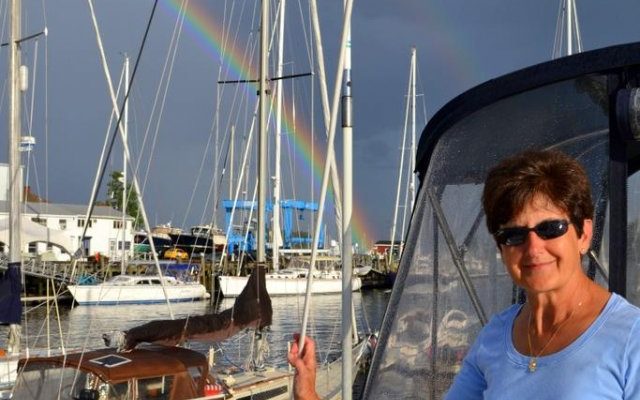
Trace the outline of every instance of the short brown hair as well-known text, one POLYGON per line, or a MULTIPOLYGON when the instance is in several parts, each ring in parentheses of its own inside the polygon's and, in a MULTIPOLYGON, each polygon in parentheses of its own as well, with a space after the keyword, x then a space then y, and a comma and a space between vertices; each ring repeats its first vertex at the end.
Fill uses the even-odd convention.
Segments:
POLYGON ((583 223, 584 219, 593 219, 593 206, 589 181, 585 170, 577 160, 558 150, 529 150, 510 157, 503 160, 490 170, 485 183, 482 200, 489 232, 493 234, 504 224, 508 223, 512 219, 537 195, 542 195, 549 199, 553 204, 566 212, 577 231, 578 235, 582 235, 583 223))

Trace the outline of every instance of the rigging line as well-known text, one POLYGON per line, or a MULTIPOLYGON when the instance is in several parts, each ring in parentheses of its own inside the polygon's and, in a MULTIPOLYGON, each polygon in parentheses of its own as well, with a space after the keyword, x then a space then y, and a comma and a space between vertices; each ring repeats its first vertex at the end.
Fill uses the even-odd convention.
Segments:
MULTIPOLYGON (((0 12, 2 13, 3 17, 2 22, 2 26, 0 32, 0 42, 4 43, 5 41, 5 33, 9 33, 9 29, 7 27, 7 20, 9 13, 8 8, 9 10, 9 4, 11 4, 7 1, 3 1, 2 4, 3 5, 7 8, 0 6, 0 12)), ((2 92, 5 93, 5 91, 2 92)))
MULTIPOLYGON (((45 172, 44 183, 45 188, 44 189, 45 199, 49 199, 49 175, 48 171, 49 159, 49 151, 48 153, 49 145, 49 105, 48 98, 49 100, 48 92, 49 88, 48 45, 48 36, 45 36, 44 41, 44 122, 45 152, 44 156, 45 162, 44 168, 45 172)), ((42 4, 44 25, 46 27, 48 26, 46 9, 45 4, 45 0, 42 0, 42 4)), ((48 213, 48 201, 46 207, 48 213)))
POLYGON ((562 18, 564 6, 566 0, 560 0, 557 14, 556 29, 555 28, 554 44, 552 50, 551 58, 554 59, 559 58, 561 54, 562 40, 564 29, 564 25, 562 22, 562 18))
MULTIPOLYGON (((251 146, 251 142, 255 125, 255 118, 253 118, 251 127, 249 131, 242 162, 242 167, 240 171, 239 179, 239 183, 236 187, 234 198, 234 202, 232 207, 226 232, 225 233, 225 237, 229 237, 231 230, 233 226, 233 219, 236 208, 241 187, 241 182, 243 181, 246 168, 248 154, 251 146)), ((227 250, 228 242, 225 242, 219 264, 218 269, 222 271, 223 261, 227 250)), ((257 111, 259 104, 257 100, 254 109, 254 116, 257 111)))
MULTIPOLYGON (((221 174, 220 178, 218 182, 218 186, 214 189, 219 193, 221 193, 222 182, 226 172, 226 169, 228 161, 231 148, 231 135, 227 136, 228 140, 227 141, 227 149, 225 152, 225 156, 223 162, 221 174)), ((214 213, 218 208, 220 200, 220 196, 218 196, 217 200, 217 204, 214 205, 214 213)))
POLYGON ((32 69, 33 69, 32 77, 30 107, 27 107, 26 103, 26 99, 23 95, 23 99, 25 103, 25 109, 29 109, 29 116, 27 124, 27 130, 30 136, 33 136, 33 116, 34 112, 35 90, 35 78, 37 74, 38 44, 37 39, 34 44, 34 57, 32 69))
MULTIPOLYGON (((416 97, 421 97, 422 110, 423 116, 422 126, 426 126, 426 124, 428 121, 427 111, 426 106, 426 95, 423 93, 426 93, 425 88, 424 90, 425 84, 420 73, 418 68, 416 66, 416 77, 418 80, 418 87, 420 87, 422 95, 416 97)), ((418 64, 417 60, 415 64, 418 64)))
MULTIPOLYGON (((249 233, 251 229, 251 222, 256 203, 257 190, 258 186, 258 180, 255 181, 254 187, 251 206, 250 211, 249 209, 249 214, 244 232, 244 236, 243 241, 246 245, 249 233)), ((244 259, 246 252, 245 245, 242 249, 238 263, 236 274, 236 276, 240 276, 244 259)))
MULTIPOLYGON (((140 61, 148 36, 153 18, 158 4, 158 0, 154 0, 153 6, 149 17, 134 66, 129 82, 129 90, 125 94, 124 99, 119 111, 118 121, 113 131, 112 135, 105 159, 99 171, 99 176, 97 182, 98 189, 102 183, 107 164, 113 149, 123 114, 124 107, 128 99, 131 88, 138 70, 140 61)), ((92 215, 95 207, 95 202, 97 195, 97 189, 92 194, 92 196, 88 212, 86 222, 80 237, 80 244, 84 241, 89 224, 88 222, 92 215)), ((91 3, 91 0, 87 0, 91 3)))
MULTIPOLYGON (((345 61, 345 50, 347 43, 347 32, 350 27, 350 22, 353 6, 353 0, 346 0, 340 43, 339 59, 338 59, 334 90, 332 101, 327 154, 324 165, 323 177, 317 218, 314 232, 310 270, 313 269, 317 256, 317 249, 322 222, 329 177, 330 167, 330 162, 333 157, 335 132, 337 123, 339 102, 341 92, 345 61)), ((311 303, 311 291, 307 290, 305 297, 305 309, 299 342, 299 346, 300 352, 304 347, 304 339, 307 327, 308 316, 311 303)), ((307 287, 311 289, 313 277, 313 274, 309 273, 307 278, 307 287)))
MULTIPOLYGON (((410 68, 410 71, 407 90, 407 94, 405 97, 405 108, 404 113, 403 134, 401 143, 400 160, 398 171, 398 178, 392 223, 392 228, 390 234, 390 239, 391 245, 387 257, 387 263, 390 267, 391 262, 394 261, 393 250, 395 241, 397 221, 398 219, 398 210, 402 185, 405 154, 408 128, 409 110, 411 88, 411 84, 413 77, 413 68, 410 68)), ((406 191, 405 194, 405 203, 404 205, 405 209, 402 213, 406 213, 406 191)))
MULTIPOLYGON (((160 101, 160 109, 157 113, 157 120, 154 132, 152 136, 150 149, 142 186, 141 191, 145 190, 155 153, 155 149, 159 133, 160 123, 162 119, 166 102, 167 94, 177 51, 177 44, 181 35, 183 22, 185 17, 185 4, 188 0, 181 2, 181 8, 173 29, 168 51, 164 62, 159 84, 155 94, 152 109, 150 113, 149 121, 146 127, 143 142, 141 146, 141 154, 144 149, 153 124, 153 119, 160 101), (164 91, 161 95, 161 93, 164 86, 164 91)), ((137 175, 142 159, 140 155, 132 174, 137 175)))
MULTIPOLYGON (((199 185, 200 178, 204 169, 204 164, 207 158, 208 152, 211 145, 211 135, 209 135, 207 143, 204 150, 200 165, 200 169, 197 175, 197 179, 194 183, 190 199, 182 221, 182 226, 184 226, 191 211, 192 206, 195 199, 196 189, 199 185)), ((199 220, 201 224, 204 220, 204 216, 207 211, 206 205, 211 195, 211 188, 210 188, 199 220)), ((181 22, 180 33, 182 30, 182 23, 184 19, 184 15, 181 22)), ((177 52, 177 46, 176 48, 176 52, 174 52, 174 59, 177 52)), ((172 69, 173 67, 173 60, 172 62, 172 69)), ((215 163, 215 156, 214 161, 215 163)))
MULTIPOLYGON (((402 216, 401 235, 400 243, 398 243, 399 255, 400 256, 403 249, 403 242, 406 235, 406 223, 407 217, 412 213, 412 208, 410 205, 411 200, 409 195, 410 191, 410 183, 413 172, 411 168, 407 168, 405 172, 406 174, 407 184, 405 188, 404 204, 402 216)), ((411 154, 410 157, 415 157, 415 155, 411 154)))
MULTIPOLYGON (((308 26, 311 26, 310 19, 310 14, 306 15, 308 19, 305 24, 305 18, 304 13, 302 9, 302 5, 300 0, 297 1, 301 24, 303 35, 303 39, 302 41, 305 45, 305 49, 307 54, 307 60, 309 64, 309 69, 313 70, 314 61, 313 56, 313 51, 309 49, 312 47, 312 42, 311 35, 307 32, 307 24, 309 24, 308 26)), ((287 38, 290 38, 290 35, 286 35, 287 38)))

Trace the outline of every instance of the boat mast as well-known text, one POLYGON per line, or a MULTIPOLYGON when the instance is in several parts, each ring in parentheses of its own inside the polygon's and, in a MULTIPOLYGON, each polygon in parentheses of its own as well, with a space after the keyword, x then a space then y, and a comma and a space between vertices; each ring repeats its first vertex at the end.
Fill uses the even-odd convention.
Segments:
MULTIPOLYGON (((276 121, 275 144, 275 169, 273 193, 273 215, 272 238, 272 263, 274 271, 279 271, 279 265, 280 227, 280 193, 281 169, 280 165, 281 161, 281 131, 282 123, 281 119, 283 95, 282 91, 283 87, 282 79, 278 79, 276 85, 276 121)), ((276 77, 283 77, 284 30, 286 0, 280 0, 280 6, 278 34, 278 56, 276 77)))
MULTIPOLYGON (((410 199, 410 206, 409 210, 413 210, 415 201, 416 181, 416 175, 414 172, 416 168, 416 48, 412 46, 411 53, 411 100, 411 111, 412 129, 410 158, 411 174, 411 180, 409 189, 410 199)), ((403 236, 404 234, 404 224, 403 226, 403 236)), ((407 211, 405 210, 405 216, 407 211)))
MULTIPOLYGON (((21 263, 21 216, 20 201, 22 185, 19 146, 21 134, 21 118, 20 72, 21 58, 20 47, 21 25, 21 5, 20 0, 11 0, 11 23, 9 69, 10 85, 9 147, 9 195, 10 199, 9 220, 10 224, 9 235, 9 263, 21 263)), ((10 353, 19 353, 20 345, 20 324, 11 324, 9 334, 10 353)))
MULTIPOLYGON (((390 240, 390 247, 387 256, 387 267, 390 268, 393 261, 394 261, 393 252, 395 241, 396 232, 401 189, 402 185, 402 178, 404 174, 404 163, 405 145, 407 129, 407 123, 409 107, 411 107, 412 113, 412 131, 411 156, 411 171, 415 171, 415 98, 416 50, 414 46, 411 50, 411 59, 407 100, 405 112, 405 118, 401 148, 401 152, 395 205, 390 240)), ((414 196, 414 192, 411 192, 411 209, 413 209, 414 196)), ((415 190, 415 181, 411 179, 410 188, 415 190)), ((404 235, 404 223, 402 229, 402 235, 404 235)), ((406 200, 405 205, 404 213, 406 213, 406 200)), ((412 178, 416 178, 413 173, 412 178)))
POLYGON ((565 56, 569 56, 583 51, 577 10, 575 0, 561 0, 558 13, 554 43, 552 54, 552 59, 556 59, 565 56), (566 43, 564 41, 566 32, 566 43))
MULTIPOLYGON (((350 22, 346 22, 345 26, 346 34, 346 45, 344 49, 344 62, 342 108, 343 160, 342 226, 342 341, 342 400, 352 400, 352 367, 353 363, 352 350, 353 343, 352 302, 352 233, 351 225, 352 213, 352 189, 353 167, 353 134, 351 80, 351 33, 350 22)), ((345 0, 344 4, 345 10, 347 5, 345 0)))
MULTIPOLYGON (((127 266, 127 256, 125 243, 126 239, 126 222, 127 200, 127 162, 126 157, 123 153, 123 174, 122 181, 123 179, 122 200, 122 240, 121 244, 122 248, 121 255, 121 274, 125 274, 127 266)), ((128 124, 129 110, 128 97, 125 101, 123 116, 123 130, 122 134, 124 142, 128 140, 128 124)), ((125 54, 124 73, 124 81, 125 87, 124 94, 129 93, 129 57, 125 54)), ((151 234, 149 231, 149 237, 151 234)))
POLYGON ((258 148, 258 219, 257 242, 257 263, 263 263, 266 261, 265 252, 265 235, 266 213, 267 179, 267 118, 268 106, 267 95, 268 51, 269 29, 269 0, 262 0, 261 4, 260 45, 260 67, 259 90, 259 125, 258 148))
MULTIPOLYGON (((331 112, 326 81, 324 54, 320 29, 316 0, 310 0, 309 3, 314 40, 317 64, 318 83, 320 90, 321 99, 326 137, 329 138, 331 112)), ((329 161, 332 187, 334 194, 334 204, 337 230, 338 234, 338 241, 341 246, 342 242, 342 206, 340 184, 335 156, 335 151, 327 154, 329 161)))

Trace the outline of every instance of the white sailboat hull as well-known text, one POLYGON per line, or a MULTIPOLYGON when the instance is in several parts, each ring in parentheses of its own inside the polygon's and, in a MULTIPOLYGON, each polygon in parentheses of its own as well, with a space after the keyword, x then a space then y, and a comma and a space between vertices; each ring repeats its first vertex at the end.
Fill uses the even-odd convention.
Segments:
MULTIPOLYGON (((125 283, 106 282, 96 285, 68 285, 68 289, 77 303, 81 305, 102 304, 134 304, 157 303, 165 302, 167 298, 172 302, 191 301, 207 297, 206 287, 198 283, 182 282, 165 278, 166 297, 163 288, 158 279, 153 280, 141 277, 125 277, 132 280, 125 283)), ((125 279, 124 275, 116 278, 125 279)))
MULTIPOLYGON (((277 277, 273 275, 267 275, 266 280, 267 291, 270 296, 293 295, 305 295, 307 286, 307 277, 277 277)), ((220 288, 224 297, 237 297, 245 287, 248 277, 232 276, 218 276, 220 288)), ((339 278, 314 278, 312 284, 311 292, 314 294, 329 294, 342 293, 342 280, 339 278)), ((362 285, 360 277, 352 277, 352 287, 353 291, 359 290, 362 285)))

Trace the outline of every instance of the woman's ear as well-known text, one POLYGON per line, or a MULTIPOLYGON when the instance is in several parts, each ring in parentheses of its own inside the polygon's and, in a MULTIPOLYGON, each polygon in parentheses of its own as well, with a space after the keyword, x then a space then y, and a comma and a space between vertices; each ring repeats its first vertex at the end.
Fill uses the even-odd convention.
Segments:
POLYGON ((579 237, 580 247, 580 251, 582 254, 586 254, 588 250, 591 246, 591 242, 593 235, 593 220, 589 219, 585 219, 583 222, 583 226, 582 233, 581 237, 579 237))

